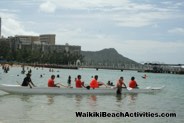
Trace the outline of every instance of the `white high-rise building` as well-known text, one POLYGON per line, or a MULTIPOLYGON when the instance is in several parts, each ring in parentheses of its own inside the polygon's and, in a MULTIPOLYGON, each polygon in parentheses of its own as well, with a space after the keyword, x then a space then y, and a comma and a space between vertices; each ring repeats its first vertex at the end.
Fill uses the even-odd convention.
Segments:
POLYGON ((1 37, 1 16, 0 18, 0 39, 1 37))

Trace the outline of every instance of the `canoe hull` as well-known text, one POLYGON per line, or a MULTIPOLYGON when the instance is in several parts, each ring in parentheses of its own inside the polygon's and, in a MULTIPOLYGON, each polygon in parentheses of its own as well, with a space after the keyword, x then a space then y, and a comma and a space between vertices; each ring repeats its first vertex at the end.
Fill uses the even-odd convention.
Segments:
MULTIPOLYGON (((103 94, 105 95, 116 94, 116 89, 114 88, 107 88, 89 89, 89 90, 85 88, 61 88, 43 87, 33 87, 33 88, 18 86, 20 85, 9 85, 4 84, 0 85, 0 90, 1 90, 8 93, 13 94, 31 94, 36 95, 34 94, 43 95, 60 95, 77 94, 103 94)), ((128 90, 130 89, 122 89, 122 94, 133 93, 151 93, 160 91, 163 87, 158 87, 160 88, 138 89, 134 89, 128 90)))

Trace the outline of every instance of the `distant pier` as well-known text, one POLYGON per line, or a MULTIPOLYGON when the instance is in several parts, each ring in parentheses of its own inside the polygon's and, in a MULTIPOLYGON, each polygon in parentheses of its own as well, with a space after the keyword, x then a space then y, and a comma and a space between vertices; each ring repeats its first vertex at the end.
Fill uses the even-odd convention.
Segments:
POLYGON ((117 70, 123 71, 126 70, 131 70, 141 72, 157 73, 161 73, 176 74, 184 74, 184 64, 153 64, 149 63, 151 64, 137 65, 132 65, 116 66, 91 66, 93 65, 87 66, 79 66, 82 68, 90 68, 98 70, 101 69, 117 70))
POLYGON ((96 69, 98 71, 100 69, 114 70, 118 70, 122 71, 127 70, 140 71, 142 70, 142 67, 138 66, 140 67, 134 67, 136 66, 132 67, 123 67, 109 66, 80 66, 80 68, 87 68, 96 69))
POLYGON ((184 64, 146 64, 148 65, 144 65, 147 69, 144 70, 144 72, 157 73, 162 73, 177 74, 184 74, 184 64))
POLYGON ((39 67, 52 68, 65 69, 77 69, 79 68, 75 65, 65 65, 51 64, 27 64, 30 66, 35 67, 39 67))

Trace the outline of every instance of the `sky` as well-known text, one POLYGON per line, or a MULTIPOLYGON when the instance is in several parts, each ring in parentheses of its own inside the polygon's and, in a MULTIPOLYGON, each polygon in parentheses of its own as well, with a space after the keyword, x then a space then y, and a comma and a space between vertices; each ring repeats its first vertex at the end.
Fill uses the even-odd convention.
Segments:
POLYGON ((107 48, 115 48, 118 52, 118 53, 139 63, 155 63, 178 64, 184 64, 184 0, 0 0, 0 16, 2 20, 2 35, 5 37, 19 35, 29 35, 52 34, 56 34, 56 44, 63 45, 67 43, 70 45, 80 45, 83 52, 84 51, 98 51, 107 48))

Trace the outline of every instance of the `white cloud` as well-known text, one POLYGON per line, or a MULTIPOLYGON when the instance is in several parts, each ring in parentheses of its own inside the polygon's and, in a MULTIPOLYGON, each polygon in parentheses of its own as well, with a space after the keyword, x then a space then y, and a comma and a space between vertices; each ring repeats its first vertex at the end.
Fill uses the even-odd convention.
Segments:
MULTIPOLYGON (((87 9, 96 10, 98 7, 98 10, 102 10, 101 11, 109 9, 110 10, 119 10, 117 9, 121 8, 121 10, 147 10, 154 9, 154 7, 150 4, 139 4, 131 2, 129 1, 131 0, 75 0, 77 1, 69 0, 43 0, 43 2, 40 6, 40 9, 42 9, 42 7, 47 9, 50 6, 54 8, 59 8, 69 9, 76 10, 87 9)), ((52 9, 54 10, 56 9, 52 9)))
POLYGON ((116 1, 112 0, 74 0, 76 1, 72 0, 49 0, 55 3, 55 5, 57 5, 59 7, 70 9, 85 9, 94 8, 109 7, 119 6, 125 4, 129 3, 129 0, 114 0, 116 1))
POLYGON ((20 22, 18 18, 15 14, 9 13, 3 13, 5 12, 1 13, 0 11, 0 16, 2 20, 2 35, 6 37, 8 36, 21 35, 36 35, 38 34, 32 31, 26 31, 25 27, 22 25, 21 20, 20 22))
POLYGON ((169 33, 177 34, 182 35, 184 35, 184 28, 177 27, 179 28, 176 28, 168 30, 169 33))
POLYGON ((6 23, 5 21, 2 27, 2 29, 3 35, 8 36, 9 36, 12 35, 10 36, 17 35, 35 35, 37 34, 31 31, 25 31, 25 30, 22 24, 16 20, 10 18, 6 20, 6 23))
POLYGON ((56 6, 53 2, 49 1, 47 1, 43 3, 40 5, 40 10, 47 13, 51 13, 55 12, 56 8, 56 6))
POLYGON ((145 11, 143 12, 130 12, 129 14, 122 12, 124 13, 118 13, 118 14, 113 16, 113 20, 116 21, 119 26, 130 27, 141 27, 149 25, 153 25, 158 22, 158 21, 163 20, 170 18, 171 18, 171 14, 169 12, 157 11, 154 12, 150 11, 145 11))
MULTIPOLYGON (((129 0, 91 0, 79 0, 75 1, 71 0, 46 0, 40 5, 40 9, 45 12, 53 12, 57 9, 63 8, 62 9, 80 10, 86 9, 87 10, 91 12, 87 14, 90 15, 96 18, 97 15, 102 14, 101 18, 106 18, 106 21, 113 21, 118 25, 124 27, 141 27, 149 25, 153 25, 159 21, 165 19, 172 18, 172 10, 166 7, 164 8, 159 7, 153 4, 143 3, 134 3, 129 0)), ((82 15, 85 16, 86 18, 86 15, 82 15)))
POLYGON ((117 1, 111 0, 43 0, 43 1, 40 6, 39 9, 44 12, 55 12, 56 8, 60 9, 60 8, 64 9, 79 10, 97 10, 97 9, 101 11, 103 11, 107 10, 106 7, 110 9, 112 8, 119 7, 126 5, 129 3, 129 0, 115 0, 117 1))

